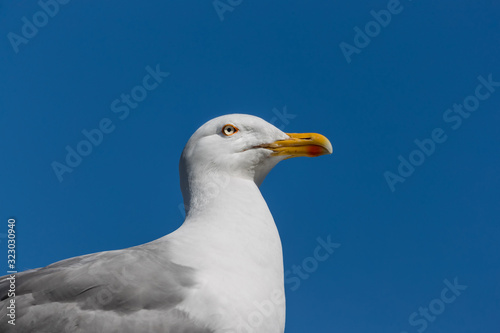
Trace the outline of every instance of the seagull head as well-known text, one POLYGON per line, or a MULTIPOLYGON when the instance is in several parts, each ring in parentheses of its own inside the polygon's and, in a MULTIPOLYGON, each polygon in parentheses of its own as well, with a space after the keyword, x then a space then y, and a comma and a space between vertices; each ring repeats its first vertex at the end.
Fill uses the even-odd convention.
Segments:
POLYGON ((322 135, 314 133, 285 133, 273 125, 256 116, 241 114, 231 114, 215 118, 202 125, 190 138, 183 151, 180 162, 181 185, 182 189, 189 184, 182 182, 189 182, 200 177, 205 177, 216 174, 221 174, 233 177, 239 177, 252 180, 259 186, 270 170, 280 161, 288 158, 301 156, 314 157, 332 153, 332 146, 328 139, 322 135))

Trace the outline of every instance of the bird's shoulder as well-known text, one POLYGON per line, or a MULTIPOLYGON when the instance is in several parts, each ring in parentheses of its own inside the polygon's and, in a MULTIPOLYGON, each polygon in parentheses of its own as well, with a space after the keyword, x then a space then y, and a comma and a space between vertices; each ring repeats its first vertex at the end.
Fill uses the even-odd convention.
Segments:
MULTIPOLYGON (((127 249, 95 253, 63 260, 42 268, 30 270, 15 275, 15 292, 18 305, 26 308, 19 315, 19 320, 23 321, 22 316, 37 318, 39 324, 46 320, 52 325, 58 323, 65 326, 74 325, 82 327, 88 324, 83 322, 86 317, 105 316, 112 318, 127 318, 119 322, 137 323, 137 314, 144 318, 156 311, 161 311, 169 322, 182 324, 189 315, 176 308, 196 284, 194 269, 174 263, 169 253, 168 244, 159 244, 153 242, 127 249), (54 319, 59 314, 54 311, 66 311, 74 322, 69 323, 54 319)), ((9 301, 10 276, 5 276, 0 279, 0 313, 6 314, 9 301)), ((164 326, 165 320, 157 323, 152 319, 150 323, 164 326)), ((93 324, 104 322, 97 319, 93 324)))

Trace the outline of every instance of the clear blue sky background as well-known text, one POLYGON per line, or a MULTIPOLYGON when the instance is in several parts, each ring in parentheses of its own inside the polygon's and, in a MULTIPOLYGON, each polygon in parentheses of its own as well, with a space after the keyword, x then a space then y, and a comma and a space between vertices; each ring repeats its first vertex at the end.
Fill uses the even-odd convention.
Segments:
MULTIPOLYGON (((426 332, 498 332, 500 325, 500 173, 500 86, 456 129, 442 118, 445 111, 475 93, 479 75, 500 82, 500 2, 492 0, 456 1, 403 0, 387 25, 347 61, 338 44, 343 42, 354 45, 355 27, 362 29, 374 18, 369 12, 386 9, 389 1, 244 1, 219 17, 211 1, 190 2, 140 1, 70 1, 15 52, 7 36, 10 31, 21 36, 24 16, 30 20, 42 8, 34 1, 3 1, 0 10, 0 177, 1 249, 6 253, 7 218, 17 219, 18 269, 41 267, 72 256, 133 246, 156 239, 176 229, 184 219, 178 207, 182 200, 178 183, 178 160, 185 142, 200 125, 215 116, 236 112, 253 114, 271 121, 278 109, 296 117, 274 122, 289 132, 317 132, 326 135, 335 147, 333 156, 287 160, 274 168, 261 188, 275 217, 283 241, 286 270, 312 256, 319 236, 342 245, 293 291, 287 283, 287 332, 415 332, 425 324, 411 326, 408 316, 432 302, 438 311, 445 278, 468 287, 427 326, 426 332), (115 127, 81 164, 59 182, 50 164, 54 161, 64 163, 67 145, 75 148, 84 137, 81 130, 96 128, 102 118, 109 118, 115 127), (448 138, 392 192, 384 176, 385 171, 397 173, 400 155, 406 160, 417 147, 413 141, 429 138, 435 128, 441 128, 448 138), (148 65, 171 74, 122 120, 109 104, 142 82, 148 65)), ((7 270, 5 256, 1 256, 1 274, 7 270)))

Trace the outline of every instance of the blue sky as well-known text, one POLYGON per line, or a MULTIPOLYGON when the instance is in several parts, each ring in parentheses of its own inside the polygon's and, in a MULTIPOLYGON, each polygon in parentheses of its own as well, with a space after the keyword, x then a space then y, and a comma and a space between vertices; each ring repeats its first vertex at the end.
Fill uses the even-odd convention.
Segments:
MULTIPOLYGON (((290 132, 317 132, 328 136, 335 150, 332 156, 288 160, 275 167, 261 188, 273 213, 282 237, 286 270, 305 266, 311 273, 289 273, 296 283, 287 283, 287 332, 492 332, 500 329, 500 175, 500 134, 500 4, 494 0, 460 1, 287 1, 261 2, 220 0, 199 2, 73 1, 46 8, 52 15, 40 14, 41 5, 33 1, 3 2, 0 11, 0 149, 3 159, 0 169, 0 247, 6 251, 7 218, 16 217, 18 270, 39 267, 72 256, 133 246, 156 239, 176 229, 184 219, 179 208, 182 199, 178 183, 178 160, 185 142, 200 125, 215 116, 236 112, 257 115, 290 132), (81 161, 74 160, 72 170, 56 176, 54 161, 66 165, 67 146, 87 152, 84 133, 103 125, 107 132, 81 161), (340 245, 327 260, 312 262, 318 238, 329 237, 340 245), (120 99, 132 94, 137 99, 126 102, 120 99)), ((5 259, 0 264, 3 274, 7 271, 5 259)))

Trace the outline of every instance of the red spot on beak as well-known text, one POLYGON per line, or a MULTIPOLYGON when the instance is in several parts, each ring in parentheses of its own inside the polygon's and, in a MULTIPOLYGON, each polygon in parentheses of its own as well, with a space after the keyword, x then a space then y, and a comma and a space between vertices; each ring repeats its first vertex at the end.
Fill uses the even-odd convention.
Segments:
POLYGON ((312 157, 316 157, 322 155, 322 154, 324 150, 322 147, 314 145, 312 145, 307 147, 307 151, 308 155, 312 157))

